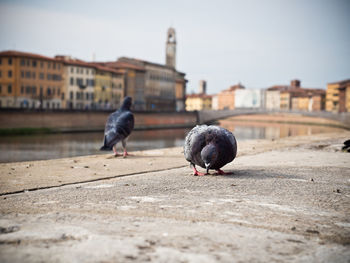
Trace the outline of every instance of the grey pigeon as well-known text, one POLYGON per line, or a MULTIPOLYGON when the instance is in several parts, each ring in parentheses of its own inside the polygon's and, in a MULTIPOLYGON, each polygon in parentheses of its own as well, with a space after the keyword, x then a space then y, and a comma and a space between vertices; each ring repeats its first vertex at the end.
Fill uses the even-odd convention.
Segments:
POLYGON ((105 126, 104 137, 104 145, 99 149, 108 151, 113 149, 115 157, 116 156, 120 155, 117 153, 116 146, 118 142, 122 141, 123 150, 124 150, 123 156, 126 157, 128 154, 126 148, 126 141, 128 137, 131 133, 134 127, 134 116, 130 109, 132 103, 132 98, 128 96, 124 98, 121 108, 109 115, 105 126))
POLYGON ((229 131, 221 127, 216 126, 198 125, 190 131, 186 137, 184 147, 184 154, 186 159, 193 167, 194 171, 194 175, 205 175, 202 173, 198 172, 195 166, 198 165, 206 169, 207 174, 210 168, 218 171, 218 174, 227 174, 220 169, 220 168, 234 160, 237 152, 237 144, 234 135, 229 131))

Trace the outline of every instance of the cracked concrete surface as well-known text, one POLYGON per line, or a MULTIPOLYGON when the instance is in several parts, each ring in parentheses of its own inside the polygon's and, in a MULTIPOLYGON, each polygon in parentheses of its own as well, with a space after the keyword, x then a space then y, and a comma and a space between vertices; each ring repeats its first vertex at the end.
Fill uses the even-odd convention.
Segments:
POLYGON ((84 157, 46 161, 5 164, 0 165, 1 176, 0 219, 0 262, 7 262, 192 262, 350 262, 350 154, 339 151, 342 142, 350 137, 350 132, 339 133, 287 138, 274 141, 260 140, 239 143, 239 157, 223 169, 234 173, 226 176, 211 175, 196 177, 191 175, 191 170, 186 163, 179 148, 136 153, 129 159, 110 159, 110 155, 84 157), (32 173, 30 181, 25 173, 32 173))

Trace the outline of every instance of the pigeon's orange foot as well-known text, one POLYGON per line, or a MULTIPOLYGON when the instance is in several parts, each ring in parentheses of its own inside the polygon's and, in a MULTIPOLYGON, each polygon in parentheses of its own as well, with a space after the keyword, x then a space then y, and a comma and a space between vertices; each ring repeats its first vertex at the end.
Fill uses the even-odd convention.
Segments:
POLYGON ((194 176, 204 176, 205 174, 198 171, 197 170, 196 168, 192 168, 194 169, 194 176))
POLYGON ((220 169, 218 169, 217 172, 218 175, 229 175, 233 173, 228 173, 223 171, 220 169))
POLYGON ((126 151, 124 151, 123 156, 123 158, 126 158, 126 156, 132 156, 134 155, 130 154, 126 151))

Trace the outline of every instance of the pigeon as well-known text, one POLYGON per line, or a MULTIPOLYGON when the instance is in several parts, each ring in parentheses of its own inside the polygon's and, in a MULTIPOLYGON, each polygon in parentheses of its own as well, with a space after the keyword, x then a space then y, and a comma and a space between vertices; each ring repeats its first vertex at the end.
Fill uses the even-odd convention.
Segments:
POLYGON ((350 138, 348 141, 347 139, 344 143, 344 146, 342 147, 342 151, 346 152, 350 152, 350 138))
POLYGON ((228 173, 223 172, 220 168, 234 160, 237 153, 237 145, 235 137, 230 131, 218 126, 197 125, 186 136, 184 147, 184 153, 186 160, 190 163, 194 170, 194 175, 205 175, 197 171, 195 165, 198 165, 206 169, 206 173, 208 174, 209 169, 217 170, 218 174, 223 175, 228 173))
POLYGON ((109 115, 105 126, 104 137, 104 143, 100 150, 104 150, 108 151, 113 149, 114 154, 116 157, 120 155, 117 152, 116 146, 118 142, 122 141, 123 151, 124 149, 123 157, 125 158, 128 154, 126 148, 126 141, 128 137, 131 133, 134 127, 134 116, 130 109, 132 102, 132 98, 128 96, 124 98, 121 108, 117 110, 113 113, 109 115))

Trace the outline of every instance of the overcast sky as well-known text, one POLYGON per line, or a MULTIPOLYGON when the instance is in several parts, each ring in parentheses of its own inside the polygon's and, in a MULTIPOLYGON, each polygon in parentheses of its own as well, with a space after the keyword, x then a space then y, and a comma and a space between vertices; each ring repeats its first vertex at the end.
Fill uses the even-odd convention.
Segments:
POLYGON ((177 39, 177 69, 185 73, 188 80, 188 92, 197 91, 199 79, 205 79, 208 83, 208 92, 212 94, 240 82, 248 88, 264 88, 278 84, 288 84, 292 78, 300 78, 303 87, 326 88, 327 83, 350 78, 350 0, 280 0, 204 1, 168 1, 164 0, 130 1, 78 1, 72 0, 50 1, 8 1, 0 0, 0 50, 16 50, 37 53, 49 56, 64 54, 88 61, 92 60, 94 54, 97 61, 110 61, 122 56, 132 57, 165 64, 165 46, 167 29, 171 26, 176 29, 177 39))

